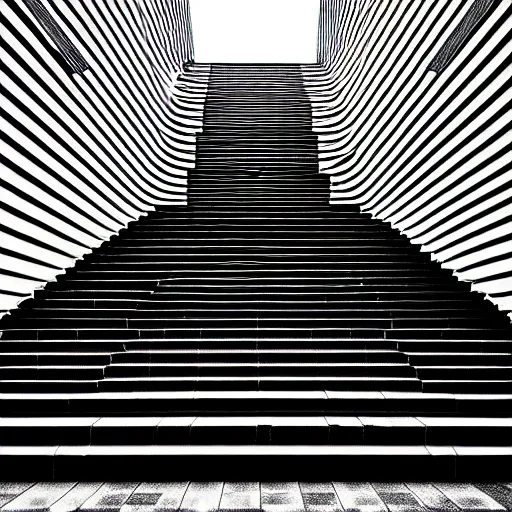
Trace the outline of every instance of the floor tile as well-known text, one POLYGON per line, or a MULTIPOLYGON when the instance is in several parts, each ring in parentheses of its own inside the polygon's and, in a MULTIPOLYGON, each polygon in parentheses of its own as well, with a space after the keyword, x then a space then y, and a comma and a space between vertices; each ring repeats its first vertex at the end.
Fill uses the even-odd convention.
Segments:
POLYGON ((224 484, 221 482, 191 482, 187 489, 180 508, 180 512, 214 512, 218 510, 222 494, 224 484))
POLYGON ((58 500, 71 489, 75 486, 75 482, 57 483, 51 483, 43 482, 35 485, 21 494, 2 508, 2 512, 45 512, 58 500))
POLYGON ((334 482, 333 484, 339 499, 346 512, 388 512, 387 508, 373 487, 367 483, 350 483, 334 482))
POLYGON ((4 506, 16 498, 22 493, 34 485, 34 483, 28 482, 0 482, 0 507, 4 506))
POLYGON ((374 483, 373 486, 382 500, 388 508, 390 512, 420 512, 424 510, 423 506, 418 501, 414 495, 404 484, 398 483, 374 483))
POLYGON ((141 483, 134 491, 121 508, 121 512, 155 512, 162 511, 171 512, 179 510, 183 498, 189 482, 173 482, 171 483, 141 483))
POLYGON ((82 482, 76 484, 70 491, 63 496, 50 507, 49 512, 73 512, 80 508, 90 496, 94 494, 101 486, 102 482, 82 482))
POLYGON ((255 512, 259 512, 261 507, 260 484, 257 482, 242 482, 238 483, 232 482, 226 482, 224 485, 222 496, 219 509, 220 512, 234 512, 238 511, 255 512))
POLYGON ((299 484, 306 512, 340 512, 343 510, 333 487, 331 483, 307 483, 301 482, 299 484))
POLYGON ((300 512, 304 511, 304 504, 298 482, 261 482, 261 506, 262 512, 300 512))
POLYGON ((476 483, 473 485, 492 498, 497 502, 508 510, 512 511, 512 486, 507 487, 506 485, 499 483, 476 483))
POLYGON ((473 485, 469 484, 449 483, 436 483, 435 486, 442 492, 462 510, 467 512, 496 511, 505 511, 506 509, 486 494, 481 491, 473 485))
POLYGON ((438 512, 454 512, 460 509, 438 489, 433 485, 429 483, 406 483, 407 487, 411 490, 427 510, 438 512))
POLYGON ((128 499, 136 488, 137 488, 138 484, 133 482, 120 482, 118 483, 106 483, 84 503, 80 509, 81 512, 114 512, 119 511, 124 504, 128 499))

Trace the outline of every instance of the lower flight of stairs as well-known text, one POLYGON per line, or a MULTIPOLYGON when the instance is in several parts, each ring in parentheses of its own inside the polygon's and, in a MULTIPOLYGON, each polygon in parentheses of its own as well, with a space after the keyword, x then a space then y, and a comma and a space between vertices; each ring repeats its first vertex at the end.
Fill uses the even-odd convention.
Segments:
POLYGON ((17 418, 4 418, 0 423, 2 440, 0 476, 2 480, 42 478, 46 480, 156 479, 161 480, 199 478, 211 479, 324 480, 329 476, 342 480, 386 480, 405 479, 409 481, 426 479, 447 480, 510 480, 510 439, 512 424, 511 418, 434 417, 430 416, 345 416, 142 416, 100 417, 86 416, 17 418), (30 446, 23 444, 29 438, 30 446))
POLYGON ((511 477, 511 329, 506 318, 390 227, 349 205, 329 206, 329 178, 318 174, 317 141, 311 129, 311 112, 298 67, 212 66, 202 134, 198 135, 196 169, 189 174, 189 207, 163 207, 134 223, 3 319, 0 346, 0 478, 90 479, 165 478, 454 479, 511 477))

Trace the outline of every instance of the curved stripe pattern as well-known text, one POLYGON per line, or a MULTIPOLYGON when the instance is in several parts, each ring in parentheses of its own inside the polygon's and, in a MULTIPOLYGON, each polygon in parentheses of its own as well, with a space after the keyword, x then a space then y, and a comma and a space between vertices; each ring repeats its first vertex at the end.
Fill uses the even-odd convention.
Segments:
POLYGON ((1 58, 5 64, 3 74, 2 128, 3 134, 0 185, 2 192, 0 216, 0 313, 10 309, 56 276, 135 219, 161 204, 185 204, 187 200, 187 172, 194 167, 196 132, 201 131, 203 107, 208 79, 208 66, 192 77, 186 75, 187 63, 194 58, 188 0, 127 0, 111 1, 76 0, 65 2, 49 0, 15 0, 0 3, 4 41, 1 58))
POLYGON ((511 122, 506 81, 510 76, 510 48, 506 45, 512 25, 510 0, 437 1, 322 0, 319 37, 319 66, 303 66, 308 92, 313 103, 314 129, 319 135, 320 169, 331 176, 331 204, 356 204, 375 217, 389 222, 462 280, 472 282, 472 289, 484 294, 502 310, 512 311, 512 229, 510 145, 511 135, 507 124, 511 122))
MULTIPOLYGON (((11 308, 136 218, 160 204, 185 204, 188 170, 194 167, 196 132, 201 131, 203 107, 210 67, 196 65, 194 76, 184 73, 193 54, 188 0, 121 0, 116 2, 32 0, 0 2, 4 40, 2 81, 6 84, 2 107, 2 199, 0 225, 0 312, 11 308)), ((506 89, 510 58, 506 43, 510 26, 511 0, 426 1, 322 0, 319 36, 319 65, 302 67, 313 108, 314 128, 319 137, 320 169, 331 176, 331 202, 355 204, 397 228, 476 290, 484 293, 503 310, 512 310, 511 174, 506 89)))

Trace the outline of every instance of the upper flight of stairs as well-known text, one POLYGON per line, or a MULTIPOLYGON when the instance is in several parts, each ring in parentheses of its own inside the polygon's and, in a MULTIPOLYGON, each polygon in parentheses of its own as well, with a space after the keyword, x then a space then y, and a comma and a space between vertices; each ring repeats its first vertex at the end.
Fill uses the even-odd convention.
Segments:
POLYGON ((298 452, 320 464, 331 457, 351 462, 354 478, 365 476, 370 461, 401 461, 406 475, 420 463, 419 474, 446 471, 445 478, 467 475, 494 456, 510 457, 510 398, 512 377, 511 332, 507 318, 387 225, 349 205, 329 206, 329 178, 318 173, 317 140, 311 129, 311 111, 298 66, 212 66, 204 115, 204 131, 197 136, 196 169, 189 174, 189 207, 162 207, 128 227, 1 321, 0 405, 7 416, 0 425, 4 459, 14 466, 29 436, 40 451, 24 452, 40 465, 51 459, 52 478, 65 474, 86 460, 110 461, 115 468, 124 445, 142 445, 141 451, 127 450, 137 460, 158 454, 197 468, 189 459, 253 457, 269 475, 268 462, 289 470, 298 452), (46 446, 75 445, 86 450, 43 452, 46 446), (237 451, 220 446, 238 444, 237 451))

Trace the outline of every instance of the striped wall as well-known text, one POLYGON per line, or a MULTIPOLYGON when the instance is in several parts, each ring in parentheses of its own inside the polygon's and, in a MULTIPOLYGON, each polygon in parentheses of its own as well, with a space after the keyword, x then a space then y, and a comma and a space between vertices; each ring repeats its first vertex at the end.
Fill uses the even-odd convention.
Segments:
MULTIPOLYGON (((194 57, 188 0, 0 0, 3 44, 0 200, 0 316, 134 219, 160 204, 185 204, 187 171, 194 165, 195 133, 201 130, 202 111, 208 75, 207 67, 193 77, 183 72, 194 57)), ((510 142, 506 79, 510 77, 511 0, 322 0, 319 30, 318 66, 304 66, 307 88, 313 104, 314 124, 319 137, 321 172, 331 174, 331 203, 353 203, 395 226, 463 280, 469 281, 503 310, 512 311, 512 252, 510 142)))
POLYGON ((201 130, 207 75, 204 80, 188 77, 183 70, 194 57, 188 0, 0 0, 2 23, 2 86, 1 124, 2 134, 0 185, 0 315, 24 299, 122 228, 159 204, 186 204, 187 171, 194 166, 195 133, 201 130))
POLYGON ((389 222, 462 280, 472 282, 473 289, 484 294, 502 310, 512 311, 512 189, 510 113, 510 92, 506 80, 511 78, 511 0, 322 0, 319 34, 318 66, 304 68, 308 92, 313 103, 315 130, 319 136, 321 171, 331 175, 331 202, 357 204, 375 217, 389 222))

